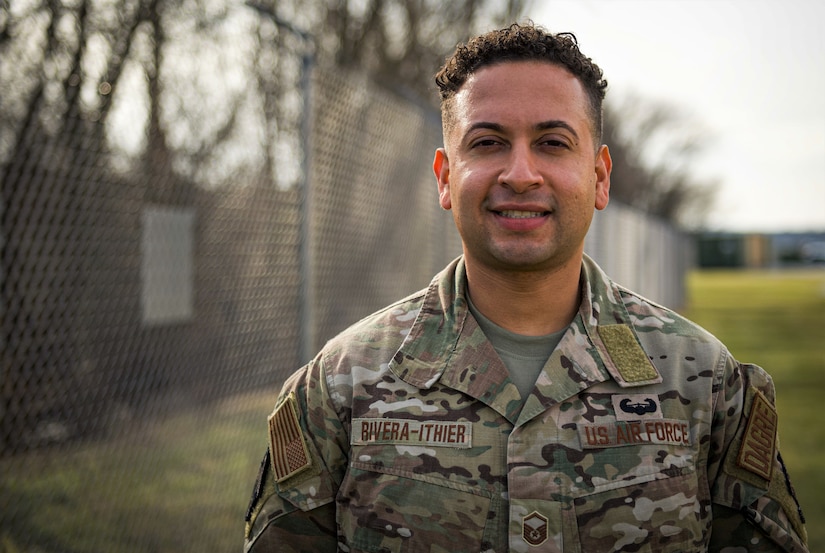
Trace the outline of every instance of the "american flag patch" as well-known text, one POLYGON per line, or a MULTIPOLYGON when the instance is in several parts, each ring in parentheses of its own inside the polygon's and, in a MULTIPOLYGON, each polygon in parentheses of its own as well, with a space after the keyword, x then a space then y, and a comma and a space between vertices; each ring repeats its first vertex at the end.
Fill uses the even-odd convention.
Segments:
POLYGON ((311 458, 303 437, 295 405, 296 401, 294 394, 290 394, 287 398, 272 414, 269 418, 270 450, 273 469, 276 482, 281 482, 295 475, 311 466, 311 458))

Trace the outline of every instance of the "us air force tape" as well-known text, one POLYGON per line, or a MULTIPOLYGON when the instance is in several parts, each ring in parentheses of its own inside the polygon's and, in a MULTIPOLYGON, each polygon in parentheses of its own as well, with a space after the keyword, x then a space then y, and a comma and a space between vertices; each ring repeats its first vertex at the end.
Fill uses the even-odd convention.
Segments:
POLYGON ((296 406, 296 399, 294 393, 290 393, 288 397, 279 405, 268 419, 270 440, 270 452, 275 481, 279 483, 300 473, 313 465, 301 428, 296 406))

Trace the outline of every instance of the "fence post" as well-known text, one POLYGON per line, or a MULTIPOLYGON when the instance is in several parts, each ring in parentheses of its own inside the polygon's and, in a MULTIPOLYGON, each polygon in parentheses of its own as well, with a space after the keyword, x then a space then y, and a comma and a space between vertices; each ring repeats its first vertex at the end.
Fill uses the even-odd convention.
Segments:
POLYGON ((302 56, 300 87, 302 94, 301 135, 301 162, 302 178, 300 194, 299 268, 300 272, 299 298, 300 304, 300 330, 297 350, 299 363, 304 363, 310 360, 316 346, 317 324, 315 312, 315 287, 313 266, 312 237, 312 200, 310 172, 311 124, 311 72, 315 62, 314 45, 314 36, 297 28, 277 15, 272 8, 252 0, 247 0, 246 5, 269 18, 280 28, 301 39, 305 46, 302 56))

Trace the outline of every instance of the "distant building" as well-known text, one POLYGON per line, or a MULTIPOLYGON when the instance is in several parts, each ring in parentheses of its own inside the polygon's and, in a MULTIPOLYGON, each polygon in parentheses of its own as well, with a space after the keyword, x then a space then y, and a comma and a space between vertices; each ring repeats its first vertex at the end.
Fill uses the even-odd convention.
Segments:
POLYGON ((825 263, 825 232, 764 234, 755 233, 707 232, 696 234, 697 265, 701 268, 764 268, 810 264, 825 263))

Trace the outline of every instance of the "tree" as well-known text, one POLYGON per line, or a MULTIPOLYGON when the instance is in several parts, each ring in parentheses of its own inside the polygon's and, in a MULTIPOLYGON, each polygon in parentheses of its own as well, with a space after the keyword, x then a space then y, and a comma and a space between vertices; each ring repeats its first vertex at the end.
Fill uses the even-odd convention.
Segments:
POLYGON ((708 141, 708 132, 677 108, 668 104, 644 99, 637 95, 629 95, 617 104, 606 103, 604 123, 604 141, 609 145, 613 164, 611 179, 611 194, 614 199, 666 220, 689 227, 699 226, 713 200, 716 183, 696 177, 693 166, 708 141))
MULTIPOLYGON (((270 206, 269 214, 294 201, 301 174, 287 167, 302 146, 302 57, 309 47, 318 62, 360 67, 390 83, 431 96, 431 75, 443 54, 478 27, 503 22, 516 12, 522 1, 462 0, 445 4, 431 0, 286 0, 270 8, 298 28, 313 30, 312 42, 297 38, 245 4, 220 0, 25 0, 13 4, 0 0, 0 303, 0 341, 11 344, 0 355, 0 444, 29 433, 19 431, 48 421, 44 414, 75 411, 77 420, 92 421, 97 398, 109 402, 112 387, 130 387, 130 375, 151 366, 150 382, 164 382, 163 360, 185 341, 185 329, 173 329, 175 338, 157 346, 152 363, 146 364, 137 352, 113 346, 124 336, 140 334, 140 282, 135 260, 141 210, 147 204, 197 205, 204 216, 201 230, 208 234, 221 201, 233 201, 217 188, 242 189, 234 198, 270 206)), ((237 242, 214 240, 218 257, 230 258, 235 244, 268 229, 259 249, 222 269, 223 276, 255 274, 264 261, 280 254, 269 216, 265 221, 245 220, 236 222, 237 242)), ((242 303, 241 292, 228 285, 218 290, 200 289, 204 297, 226 294, 226 304, 242 303)))
POLYGON ((505 25, 517 19, 528 7, 531 0, 457 0, 446 2, 439 0, 327 0, 325 8, 323 33, 319 38, 320 55, 335 60, 338 65, 364 68, 385 83, 402 84, 423 98, 435 98, 432 76, 455 45, 477 32, 505 25))

